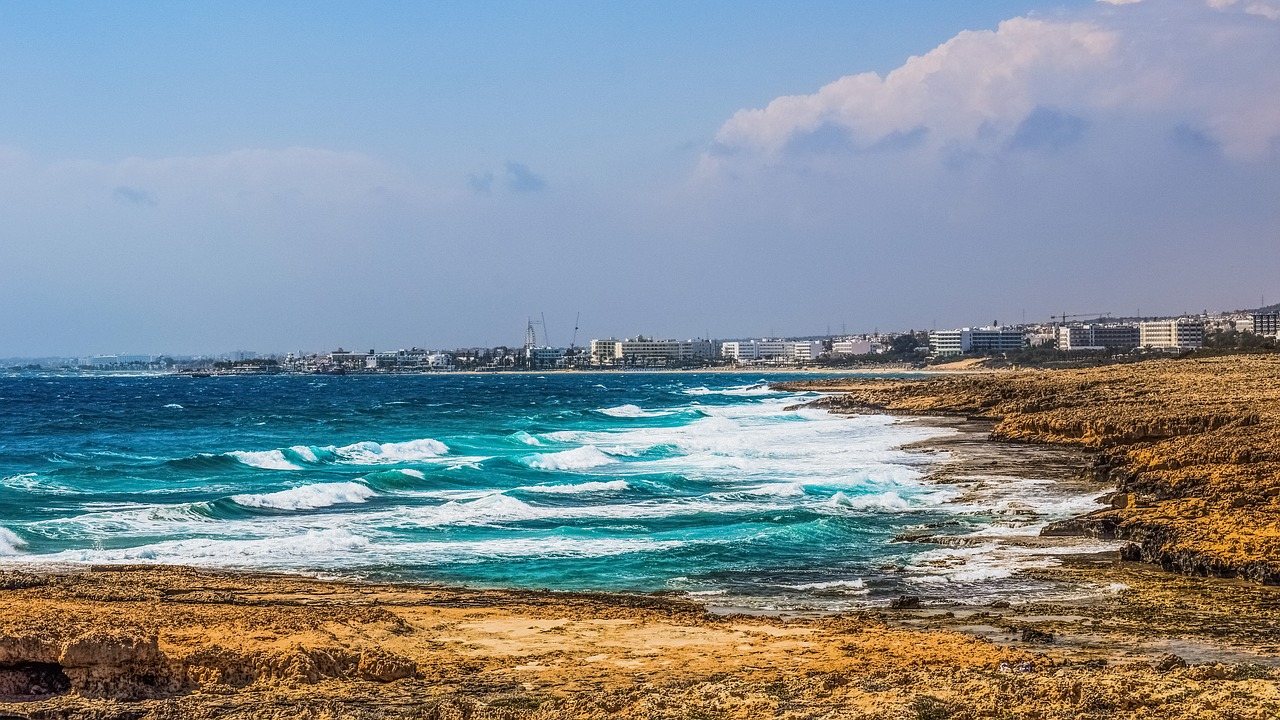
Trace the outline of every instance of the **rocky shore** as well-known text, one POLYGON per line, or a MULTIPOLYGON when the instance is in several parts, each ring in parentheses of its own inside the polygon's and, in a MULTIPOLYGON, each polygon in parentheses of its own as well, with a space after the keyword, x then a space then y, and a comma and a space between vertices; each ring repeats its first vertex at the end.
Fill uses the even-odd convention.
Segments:
POLYGON ((0 573, 0 718, 125 720, 184 718, 413 718, 495 720, 574 718, 668 719, 861 718, 1268 718, 1280 710, 1279 675, 1245 650, 1224 662, 1169 654, 1169 646, 1141 647, 1138 639, 1155 637, 1145 617, 1175 628, 1209 617, 1223 620, 1211 641, 1274 650, 1278 611, 1262 608, 1233 613, 1232 598, 1130 578, 1134 588, 1085 608, 995 605, 956 612, 939 608, 888 610, 808 619, 711 614, 698 604, 664 597, 477 590, 336 582, 293 577, 216 573, 180 568, 115 567, 61 574, 0 573))
POLYGON ((930 377, 922 380, 822 379, 780 384, 781 389, 835 392, 814 404, 838 412, 879 412, 916 415, 956 415, 992 421, 992 439, 1028 443, 1046 443, 1083 448, 1092 454, 1092 474, 1119 488, 1108 508, 1047 529, 1045 534, 1080 534, 1127 541, 1125 556, 1177 572, 1214 577, 1238 577, 1269 584, 1280 583, 1280 381, 1280 355, 1260 355, 1147 362, 1078 370, 1014 371, 980 375, 930 377))
POLYGON ((1061 566, 1026 570, 1049 583, 1092 589, 1074 599, 1011 598, 977 606, 906 597, 889 607, 835 615, 787 617, 732 614, 673 596, 474 589, 335 581, 292 576, 215 572, 175 567, 98 567, 72 571, 0 572, 0 720, 225 718, 506 720, 576 718, 656 720, 1038 718, 1273 718, 1280 714, 1280 592, 1277 563, 1279 359, 1256 357, 1173 361, 1087 370, 1012 372, 908 380, 815 378, 786 388, 831 392, 816 402, 835 411, 945 416, 954 433, 917 450, 949 453, 935 480, 959 486, 978 473, 990 483, 1035 472, 1082 494, 1104 486, 1119 488, 1102 510, 1046 528, 1038 543, 1072 542, 1078 534, 1121 539, 1126 552, 1063 555, 1061 566), (1045 444, 1030 453, 1016 443, 1045 444))

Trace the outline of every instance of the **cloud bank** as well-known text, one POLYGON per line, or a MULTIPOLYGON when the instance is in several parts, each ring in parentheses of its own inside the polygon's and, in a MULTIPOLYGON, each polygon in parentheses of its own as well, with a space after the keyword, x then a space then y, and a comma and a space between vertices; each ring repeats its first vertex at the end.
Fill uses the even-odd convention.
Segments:
POLYGON ((1142 119, 1164 124, 1167 132, 1175 125, 1193 128, 1233 158, 1258 160, 1273 152, 1280 130, 1280 79, 1274 69, 1280 61, 1280 28, 1274 21, 1274 7, 1266 3, 1211 0, 1209 6, 1167 1, 1092 13, 1076 21, 1013 18, 991 31, 966 31, 881 77, 873 71, 842 77, 811 94, 776 98, 763 108, 740 110, 721 127, 704 161, 707 172, 736 161, 773 163, 803 153, 811 137, 842 138, 848 149, 863 151, 894 147, 937 154, 994 151, 1018 143, 1047 119, 1047 108, 1061 118, 1142 119))

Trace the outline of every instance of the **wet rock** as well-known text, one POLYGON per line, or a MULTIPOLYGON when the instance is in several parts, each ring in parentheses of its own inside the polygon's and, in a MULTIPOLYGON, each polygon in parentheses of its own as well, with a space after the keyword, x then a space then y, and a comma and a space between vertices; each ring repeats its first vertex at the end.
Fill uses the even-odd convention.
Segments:
POLYGON ((1051 523, 1041 530, 1040 535, 1044 537, 1088 537, 1108 540, 1116 538, 1119 519, 1113 516, 1094 513, 1051 523))
POLYGON ((920 596, 908 596, 904 595, 894 599, 889 603, 889 608, 898 610, 911 609, 920 609, 922 605, 920 596))
POLYGON ((1031 627, 1022 628, 1021 636, 1022 642, 1041 644, 1050 644, 1054 642, 1055 636, 1050 632, 1044 631, 1031 627))
POLYGON ((1170 653, 1162 656, 1153 665, 1154 669, 1161 672, 1166 672, 1187 667, 1186 661, 1175 654, 1170 653))

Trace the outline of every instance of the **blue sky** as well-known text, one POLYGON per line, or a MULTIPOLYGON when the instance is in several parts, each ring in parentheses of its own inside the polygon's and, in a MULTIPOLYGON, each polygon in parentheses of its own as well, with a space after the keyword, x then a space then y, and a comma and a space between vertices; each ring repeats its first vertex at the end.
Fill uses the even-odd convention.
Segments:
POLYGON ((329 347, 518 343, 525 316, 545 311, 553 331, 581 311, 585 335, 730 336, 970 324, 1075 310, 1172 312, 1247 305, 1261 293, 1280 295, 1273 272, 1241 259, 1280 246, 1278 215, 1280 12, 1271 0, 1146 0, 1139 2, 583 3, 73 3, 0 6, 0 222, 0 266, 9 277, 0 289, 0 354, 319 349, 329 347))

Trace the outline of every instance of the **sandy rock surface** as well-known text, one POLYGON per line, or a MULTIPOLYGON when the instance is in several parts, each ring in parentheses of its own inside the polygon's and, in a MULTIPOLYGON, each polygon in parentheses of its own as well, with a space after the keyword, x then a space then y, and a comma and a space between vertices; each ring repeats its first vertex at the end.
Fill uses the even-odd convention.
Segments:
MULTIPOLYGON (((1053 646, 1054 632, 1027 633, 1013 608, 984 611, 984 623, 1003 623, 1014 631, 1007 644, 951 630, 946 623, 975 623, 975 618, 948 620, 918 610, 799 619, 712 615, 694 603, 655 597, 457 589, 329 582, 295 577, 221 574, 181 568, 105 568, 90 572, 44 575, 5 574, 0 608, 0 718, 712 718, 1179 717, 1264 718, 1280 710, 1280 685, 1273 670, 1253 662, 1193 664, 1152 654, 1118 658, 1053 646)), ((1165 602, 1153 593, 1142 602, 1165 602)))

